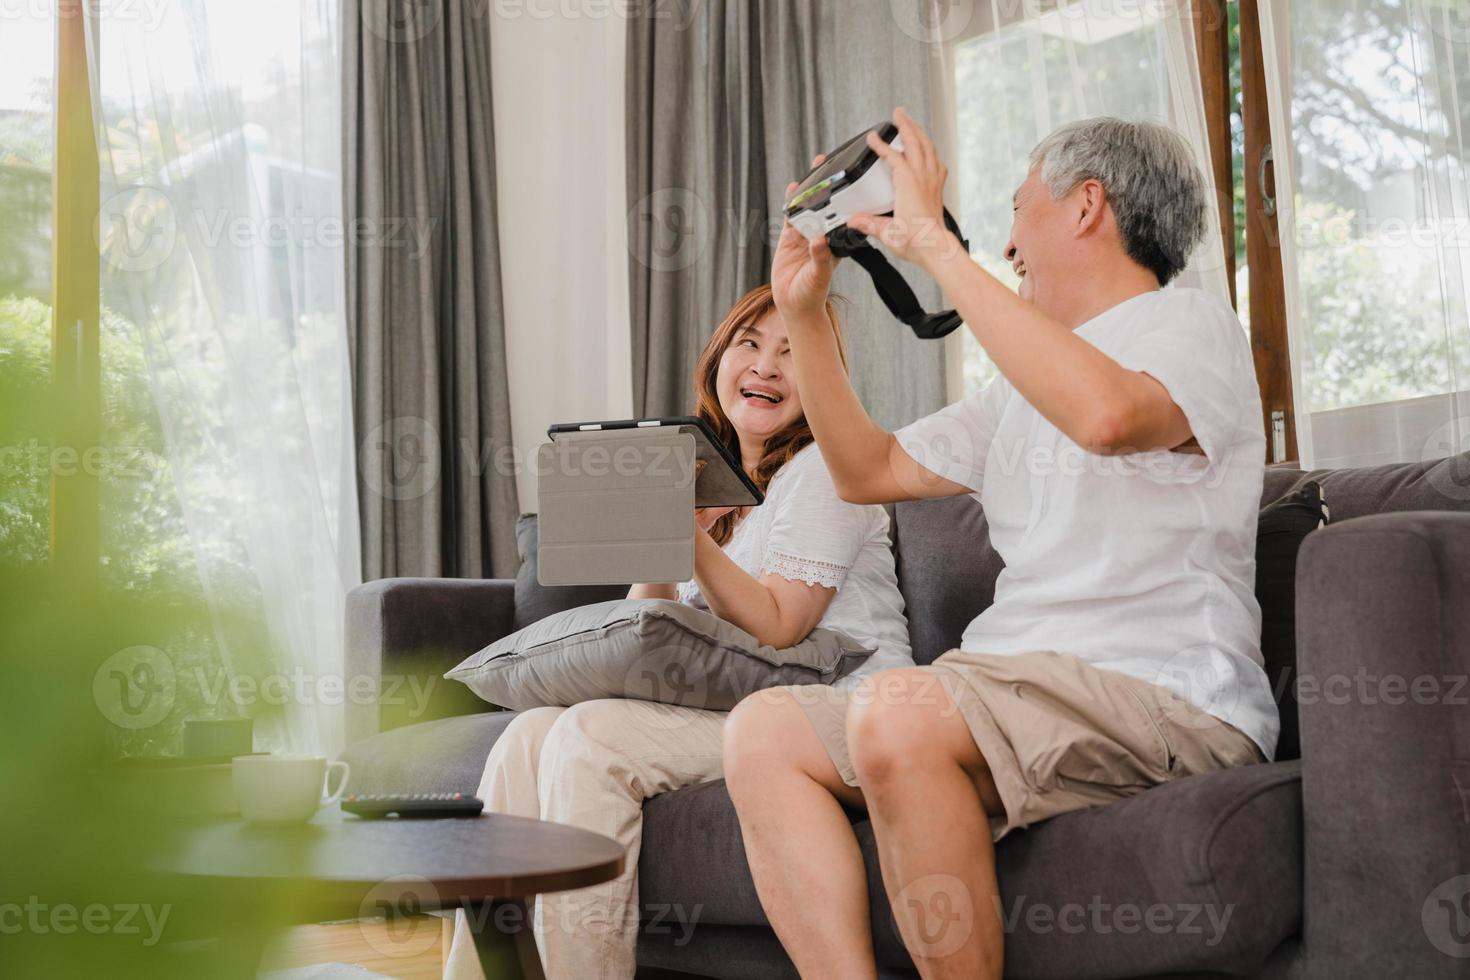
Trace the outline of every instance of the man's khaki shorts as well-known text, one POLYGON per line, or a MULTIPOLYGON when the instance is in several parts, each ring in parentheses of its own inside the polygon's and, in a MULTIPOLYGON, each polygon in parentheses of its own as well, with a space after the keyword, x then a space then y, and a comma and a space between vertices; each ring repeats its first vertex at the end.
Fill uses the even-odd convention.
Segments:
MULTIPOLYGON (((1092 665, 1073 655, 1047 651, 1008 655, 990 655, 951 650, 919 670, 932 674, 949 700, 932 691, 938 703, 956 705, 990 770, 1006 813, 991 818, 993 837, 998 840, 1010 831, 1073 810, 1109 803, 1178 777, 1264 761, 1256 744, 1239 730, 1156 685, 1092 665)), ((846 746, 847 709, 857 699, 883 696, 868 685, 844 690, 820 685, 788 688, 806 714, 845 783, 861 788, 846 746)))

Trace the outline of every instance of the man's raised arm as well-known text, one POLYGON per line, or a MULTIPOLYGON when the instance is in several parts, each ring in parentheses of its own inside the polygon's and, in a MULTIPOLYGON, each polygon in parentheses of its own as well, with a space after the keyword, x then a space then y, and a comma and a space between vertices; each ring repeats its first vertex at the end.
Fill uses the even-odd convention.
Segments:
POLYGON ((797 385, 807 419, 838 492, 843 499, 855 503, 881 503, 970 493, 970 488, 944 478, 919 464, 900 445, 896 437, 871 420, 855 393, 841 359, 836 333, 824 310, 835 262, 823 235, 809 243, 789 222, 784 228, 773 264, 772 288, 790 340, 797 385))

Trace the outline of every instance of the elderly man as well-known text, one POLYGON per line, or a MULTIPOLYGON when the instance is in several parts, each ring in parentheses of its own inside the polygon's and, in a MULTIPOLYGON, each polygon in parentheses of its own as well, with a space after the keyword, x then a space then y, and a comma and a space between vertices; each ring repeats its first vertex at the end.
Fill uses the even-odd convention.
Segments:
POLYGON ((939 220, 946 171, 923 129, 898 109, 903 151, 868 137, 893 170, 897 200, 892 217, 855 216, 850 224, 932 275, 1001 372, 993 385, 892 434, 872 422, 855 396, 820 314, 835 262, 822 238, 810 243, 786 227, 771 275, 813 431, 842 498, 864 504, 973 493, 984 505, 993 545, 1005 561, 992 604, 966 628, 959 646, 927 666, 878 672, 851 692, 808 686, 765 692, 738 705, 726 729, 725 768, 761 903, 803 977, 875 977, 863 860, 842 805, 866 809, 872 821, 888 900, 915 964, 924 977, 1001 977, 1004 943, 992 844, 1005 833, 1074 809, 1102 805, 1178 777, 1269 759, 1280 727, 1259 652, 1260 612, 1253 597, 1255 528, 1265 460, 1259 396, 1246 336, 1229 305, 1198 289, 1168 288, 1203 235, 1209 194, 1184 140, 1164 126, 1102 118, 1066 125, 1039 144, 1014 199, 1013 233, 1004 253, 1022 279, 1015 294, 973 262, 939 220))

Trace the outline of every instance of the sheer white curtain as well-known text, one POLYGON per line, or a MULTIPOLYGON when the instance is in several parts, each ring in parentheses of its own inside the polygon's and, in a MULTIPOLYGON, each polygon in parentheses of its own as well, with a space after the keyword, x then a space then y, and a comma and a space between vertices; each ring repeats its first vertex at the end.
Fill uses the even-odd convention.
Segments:
POLYGON ((1470 450, 1470 175, 1470 7, 1461 0, 1298 0, 1261 5, 1291 346, 1299 446, 1306 465, 1343 466, 1434 459, 1470 450))
MULTIPOLYGON (((1016 282, 1001 254, 1009 235, 1012 193, 1026 176, 1029 150, 1048 133, 1066 122, 1098 115, 1149 119, 1170 124, 1186 136, 1217 198, 1231 189, 1214 190, 1189 0, 1120 3, 1113 0, 978 0, 940 7, 935 31, 952 45, 959 191, 962 225, 978 261, 1004 281, 1016 282)), ((1178 283, 1212 290, 1229 301, 1217 207, 1209 208, 1207 236, 1178 283)), ((972 390, 988 381, 994 370, 976 344, 966 337, 965 387, 972 390)))
POLYGON ((107 9, 90 35, 103 204, 98 225, 104 306, 127 322, 140 341, 188 544, 170 560, 189 566, 213 615, 207 652, 175 653, 217 665, 219 676, 199 685, 200 713, 257 715, 257 746, 334 754, 343 744, 343 701, 355 694, 351 678, 343 678, 343 593, 360 579, 342 274, 344 236, 375 233, 342 227, 337 5, 329 0, 181 0, 139 7, 135 17, 107 9), (232 690, 217 681, 249 671, 249 682, 232 690))

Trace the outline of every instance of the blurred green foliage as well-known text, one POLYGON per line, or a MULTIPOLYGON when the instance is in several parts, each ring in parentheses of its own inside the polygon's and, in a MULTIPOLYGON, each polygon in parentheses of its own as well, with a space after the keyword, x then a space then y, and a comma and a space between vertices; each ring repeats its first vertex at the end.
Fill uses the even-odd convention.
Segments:
MULTIPOLYGON (((56 432, 69 404, 52 380, 53 79, 48 69, 22 100, 12 91, 0 113, 0 671, 0 779, 7 805, 0 807, 0 977, 251 978, 263 931, 289 918, 289 896, 159 873, 177 863, 189 825, 158 791, 151 759, 180 753, 180 733, 187 719, 256 713, 258 737, 273 708, 235 704, 224 683, 230 677, 259 677, 272 669, 257 593, 227 535, 207 532, 228 525, 233 498, 229 474, 212 472, 192 483, 192 528, 179 501, 178 477, 202 468, 224 380, 191 378, 182 386, 137 324, 104 306, 100 325, 101 430, 95 446, 60 445, 56 432), (99 540, 68 542, 101 558, 95 575, 61 572, 51 555, 51 485, 80 467, 97 475, 99 540), (136 686, 158 680, 117 670, 117 657, 133 649, 153 651, 173 682, 151 693, 136 686), (166 709, 134 725, 108 700, 120 680, 166 709), (156 398, 171 398, 171 430, 160 424, 156 398)), ((165 151, 187 156, 193 134, 165 142, 124 122, 109 129, 111 175, 122 185, 162 172, 165 151)), ((102 301, 143 316, 164 306, 192 324, 185 306, 126 285, 102 301)), ((204 119, 205 93, 192 92, 158 110, 204 119)), ((282 126, 291 126, 291 91, 276 94, 282 126)), ((43 3, 19 18, 51 16, 43 3)), ((0 41, 16 41, 16 30, 0 26, 0 41)), ((336 141, 329 126, 314 138, 336 141)))
MULTIPOLYGON (((154 798, 131 793, 128 773, 117 759, 120 733, 100 709, 93 683, 101 667, 120 648, 188 634, 210 619, 195 590, 160 571, 124 584, 109 576, 66 577, 45 558, 47 474, 6 463, 0 519, 6 535, 0 570, 0 773, 7 803, 0 810, 0 974, 6 977, 192 978, 218 971, 210 957, 223 948, 219 939, 255 927, 257 914, 219 890, 155 872, 180 845, 179 826, 154 798)), ((0 300, 0 446, 47 444, 58 406, 47 383, 49 364, 45 309, 33 300, 0 300)), ((124 385, 116 390, 116 408, 143 403, 124 385)))
MULTIPOLYGON (((112 595, 168 611, 167 626, 112 649, 143 643, 160 648, 172 664, 177 685, 168 717, 144 729, 111 731, 108 744, 117 755, 152 756, 177 754, 184 721, 191 718, 232 717, 242 711, 220 692, 226 672, 217 639, 227 635, 240 650, 266 649, 258 619, 249 609, 209 605, 195 564, 193 543, 179 507, 171 466, 150 392, 148 371, 138 330, 114 312, 104 309, 102 317, 102 438, 99 447, 58 447, 47 424, 27 425, 25 413, 6 413, 0 426, 0 565, 22 572, 46 575, 50 529, 50 487, 53 474, 88 467, 99 476, 101 584, 112 595)), ((20 404, 43 406, 50 396, 50 308, 38 300, 11 295, 0 298, 0 374, 7 396, 20 404)))

